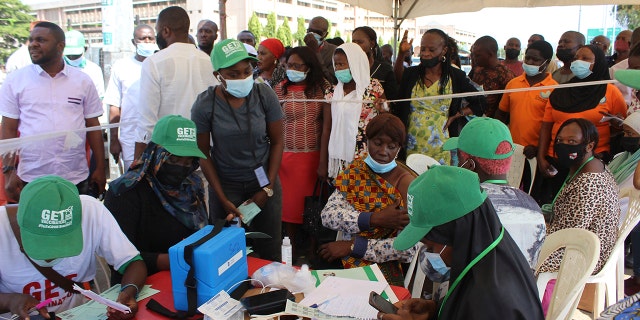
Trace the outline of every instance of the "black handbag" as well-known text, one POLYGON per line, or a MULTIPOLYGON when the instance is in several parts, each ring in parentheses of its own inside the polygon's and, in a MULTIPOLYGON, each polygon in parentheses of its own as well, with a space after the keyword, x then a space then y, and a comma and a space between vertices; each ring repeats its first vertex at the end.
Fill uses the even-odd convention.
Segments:
POLYGON ((313 194, 305 197, 303 217, 303 230, 312 237, 318 240, 319 243, 324 243, 332 241, 335 241, 337 232, 327 228, 322 225, 321 213, 328 200, 328 192, 330 187, 327 182, 318 180, 314 188, 313 194))

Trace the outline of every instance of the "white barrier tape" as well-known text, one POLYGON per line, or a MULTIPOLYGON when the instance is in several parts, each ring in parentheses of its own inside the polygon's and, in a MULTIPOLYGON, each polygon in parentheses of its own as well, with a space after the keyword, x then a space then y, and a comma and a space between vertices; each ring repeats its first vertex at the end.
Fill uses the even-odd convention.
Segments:
POLYGON ((98 126, 88 127, 76 130, 68 131, 57 131, 41 134, 26 137, 22 137, 0 140, 0 156, 9 153, 14 153, 19 150, 30 145, 47 140, 61 137, 65 137, 65 147, 68 148, 76 146, 83 141, 79 136, 79 134, 86 134, 86 132, 114 128, 118 128, 121 124, 130 125, 134 124, 134 122, 125 122, 123 123, 118 123, 98 126))

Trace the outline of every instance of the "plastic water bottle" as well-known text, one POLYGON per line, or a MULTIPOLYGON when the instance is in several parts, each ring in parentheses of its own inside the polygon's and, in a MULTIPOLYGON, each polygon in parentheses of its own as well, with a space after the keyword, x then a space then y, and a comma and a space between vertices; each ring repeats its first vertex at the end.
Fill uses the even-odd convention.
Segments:
POLYGON ((282 243, 281 252, 282 263, 287 265, 292 266, 292 248, 290 240, 288 236, 285 236, 282 243))

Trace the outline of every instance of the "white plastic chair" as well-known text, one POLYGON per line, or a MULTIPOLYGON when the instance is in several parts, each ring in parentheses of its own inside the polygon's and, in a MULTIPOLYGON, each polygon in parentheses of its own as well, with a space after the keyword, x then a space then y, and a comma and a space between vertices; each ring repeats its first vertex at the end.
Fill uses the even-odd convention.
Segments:
POLYGON ((593 300, 593 319, 596 319, 604 309, 620 300, 624 297, 624 241, 633 229, 640 221, 640 191, 631 188, 627 188, 620 191, 620 198, 629 197, 629 204, 626 216, 619 228, 617 238, 611 253, 601 270, 595 275, 590 276, 586 282, 596 284, 596 293, 593 300))
POLYGON ((419 255, 420 251, 423 246, 422 242, 418 242, 416 254, 413 257, 404 280, 404 287, 410 291, 412 298, 422 298, 422 294, 424 290, 426 275, 422 270, 419 265, 419 255))
POLYGON ((414 171, 419 175, 427 171, 429 166, 437 165, 441 165, 438 161, 433 158, 426 155, 420 154, 410 154, 407 158, 406 165, 414 171))
POLYGON ((537 280, 538 291, 542 300, 548 281, 552 279, 557 279, 555 285, 546 318, 556 320, 571 319, 572 313, 576 308, 587 280, 595 268, 600 255, 600 241, 594 233, 585 229, 575 228, 566 228, 553 233, 547 236, 542 246, 536 270, 538 270, 551 253, 561 248, 565 249, 558 273, 539 273, 537 280))
POLYGON ((519 189, 525 167, 525 163, 529 165, 530 171, 532 176, 528 190, 529 194, 533 185, 535 177, 537 162, 535 157, 531 159, 527 159, 523 152, 524 146, 518 144, 514 144, 515 149, 512 158, 511 166, 507 174, 507 180, 509 185, 519 189))

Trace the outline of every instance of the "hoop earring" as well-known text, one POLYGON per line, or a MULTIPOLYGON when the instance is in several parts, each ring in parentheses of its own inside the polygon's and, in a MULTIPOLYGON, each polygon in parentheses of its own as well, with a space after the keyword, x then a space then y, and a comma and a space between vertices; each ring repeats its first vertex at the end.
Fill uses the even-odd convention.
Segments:
POLYGON ((442 56, 442 61, 443 63, 446 62, 446 56, 442 56))

